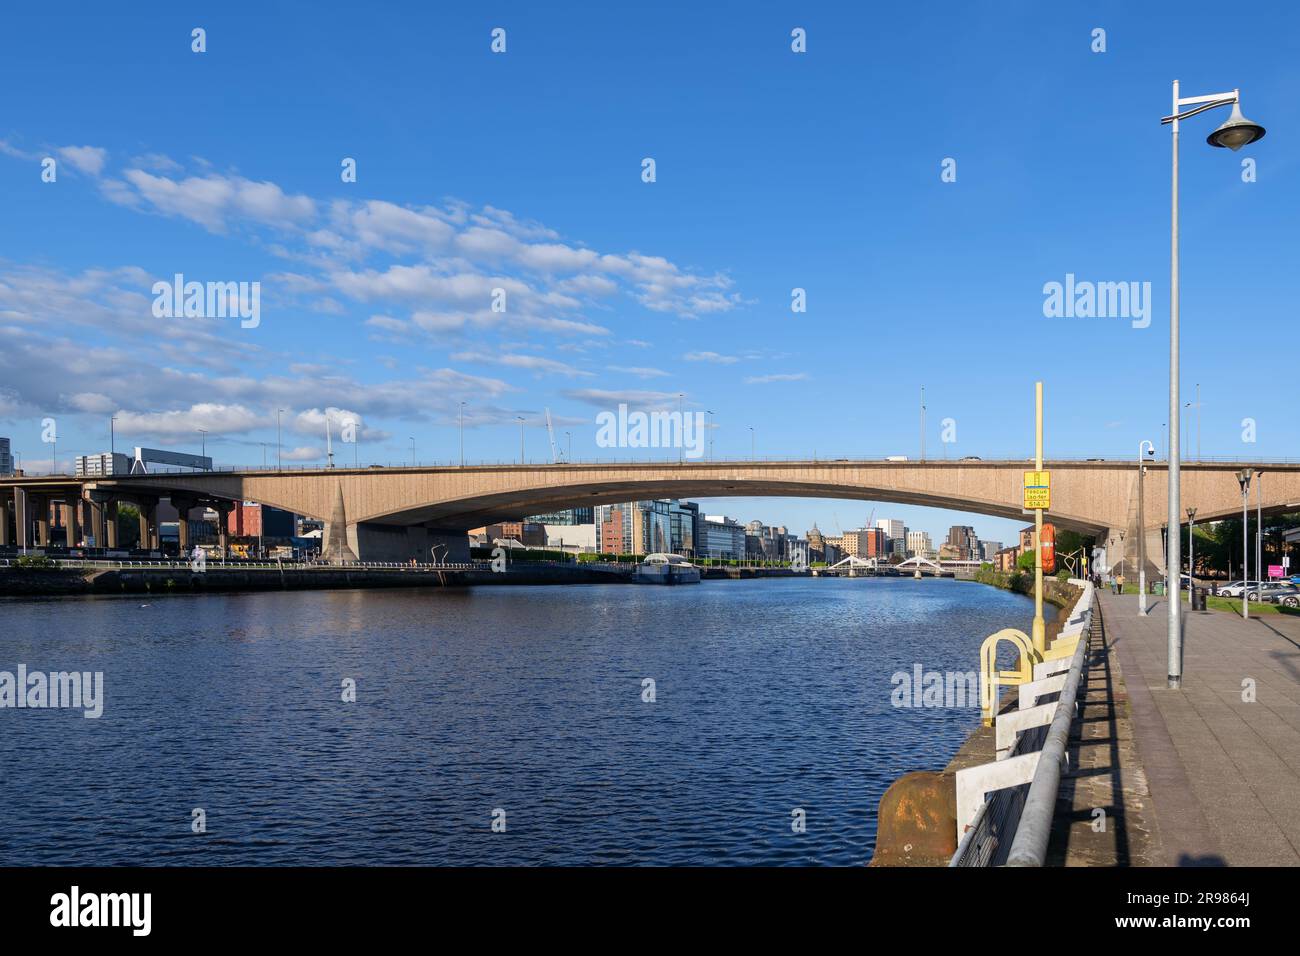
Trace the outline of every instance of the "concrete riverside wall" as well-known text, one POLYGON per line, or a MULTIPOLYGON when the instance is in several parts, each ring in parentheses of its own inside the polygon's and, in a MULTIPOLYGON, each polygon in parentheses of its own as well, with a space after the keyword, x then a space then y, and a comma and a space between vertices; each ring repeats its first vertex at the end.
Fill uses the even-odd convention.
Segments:
POLYGON ((211 567, 199 574, 186 568, 134 568, 103 570, 66 568, 50 569, 0 568, 0 596, 24 596, 138 593, 160 594, 173 593, 370 588, 389 588, 590 583, 623 583, 631 579, 629 574, 605 569, 565 566, 525 567, 504 572, 421 569, 371 569, 323 566, 306 568, 286 566, 285 571, 211 567))

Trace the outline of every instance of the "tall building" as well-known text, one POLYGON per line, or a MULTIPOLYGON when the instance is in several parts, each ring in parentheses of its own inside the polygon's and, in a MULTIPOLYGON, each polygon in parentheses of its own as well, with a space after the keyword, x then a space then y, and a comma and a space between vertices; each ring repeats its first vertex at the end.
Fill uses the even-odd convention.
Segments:
POLYGON ((908 531, 906 535, 906 548, 910 556, 919 556, 924 557, 934 550, 929 533, 924 531, 908 531))
POLYGON ((701 520, 698 503, 692 502, 680 502, 672 499, 670 512, 671 528, 671 552, 688 557, 694 557, 698 548, 699 526, 701 520))
POLYGON ((798 540, 796 536, 789 533, 785 526, 767 526, 757 519, 746 525, 747 535, 753 540, 748 549, 750 556, 760 560, 782 561, 787 559, 793 546, 798 540))
POLYGON ((839 538, 838 545, 843 555, 847 557, 860 556, 865 558, 867 545, 865 539, 866 531, 859 529, 844 532, 839 538))
POLYGON ((904 538, 907 530, 902 520, 896 519, 878 519, 876 523, 877 528, 882 529, 890 540, 904 538))
POLYGON ((955 560, 978 560, 981 554, 979 546, 979 541, 972 526, 954 526, 950 527, 946 543, 951 546, 952 552, 955 560))
POLYGON ((0 437, 0 475, 12 475, 14 471, 14 466, 11 454, 10 439, 7 437, 0 437))
POLYGON ((806 532, 806 536, 809 562, 818 561, 826 562, 827 542, 814 521, 813 527, 806 532))
POLYGON ((623 554, 628 552, 629 537, 625 537, 624 513, 628 510, 629 505, 601 505, 594 509, 597 547, 599 552, 607 554, 623 554))
MULTIPOLYGON (((671 498, 630 502, 622 504, 597 506, 594 510, 594 522, 597 527, 597 538, 602 552, 620 554, 643 554, 672 551, 674 546, 673 527, 673 514, 678 511, 677 530, 680 542, 686 542, 687 524, 693 524, 693 517, 685 518, 680 515, 682 507, 671 498)), ((694 529, 690 528, 689 544, 694 544, 694 529)))
POLYGON ((130 469, 130 459, 124 453, 98 453, 100 454, 77 456, 75 460, 75 476, 80 477, 94 477, 129 474, 130 469))
POLYGON ((727 560, 744 558, 746 551, 746 528, 734 519, 724 515, 706 515, 701 525, 701 539, 697 554, 701 557, 727 560))
POLYGON ((1003 547, 1002 543, 997 541, 980 540, 980 558, 984 561, 994 561, 997 554, 1003 547))

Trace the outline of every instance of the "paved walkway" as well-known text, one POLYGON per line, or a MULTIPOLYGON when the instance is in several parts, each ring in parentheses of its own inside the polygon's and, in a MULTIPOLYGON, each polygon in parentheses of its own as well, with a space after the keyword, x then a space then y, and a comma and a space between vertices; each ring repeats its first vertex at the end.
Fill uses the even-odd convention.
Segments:
POLYGON ((1183 686, 1179 692, 1166 689, 1166 606, 1163 598, 1149 598, 1149 617, 1138 617, 1137 596, 1100 593, 1107 638, 1119 657, 1130 704, 1134 734, 1150 791, 1159 844, 1169 865, 1300 865, 1300 616, 1268 615, 1246 621, 1226 612, 1185 612, 1183 686), (1255 701, 1243 701, 1243 681, 1253 680, 1255 701))

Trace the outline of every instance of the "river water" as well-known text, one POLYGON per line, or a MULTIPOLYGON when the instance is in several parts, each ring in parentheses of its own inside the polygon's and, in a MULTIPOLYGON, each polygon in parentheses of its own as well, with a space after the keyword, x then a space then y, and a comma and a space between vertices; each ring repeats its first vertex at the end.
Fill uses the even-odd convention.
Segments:
POLYGON ((892 674, 914 670, 977 671, 979 643, 1001 627, 1029 628, 1031 601, 975 583, 928 579, 771 579, 712 582, 674 588, 618 585, 274 593, 0 601, 0 671, 103 671, 103 714, 96 720, 70 709, 0 709, 0 864, 860 864, 872 856, 879 796, 904 771, 942 768, 978 721, 978 707, 894 708, 892 674), (803 810, 806 832, 792 832, 795 810, 803 810), (343 701, 345 680, 355 681, 355 701, 343 701))

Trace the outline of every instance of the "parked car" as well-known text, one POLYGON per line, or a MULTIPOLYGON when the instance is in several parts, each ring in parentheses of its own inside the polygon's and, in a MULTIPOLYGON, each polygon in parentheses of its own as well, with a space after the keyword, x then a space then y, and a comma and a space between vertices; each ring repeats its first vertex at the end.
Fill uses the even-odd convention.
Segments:
POLYGON ((1284 603, 1285 599, 1292 598, 1300 598, 1300 592, 1288 581, 1265 582, 1260 588, 1250 590, 1247 595, 1248 601, 1262 600, 1267 603, 1284 603))
POLYGON ((1218 586, 1218 593, 1220 596, 1233 597, 1241 597, 1244 585, 1252 589, 1256 587, 1260 582, 1256 581, 1244 582, 1241 580, 1237 580, 1230 583, 1218 586))

